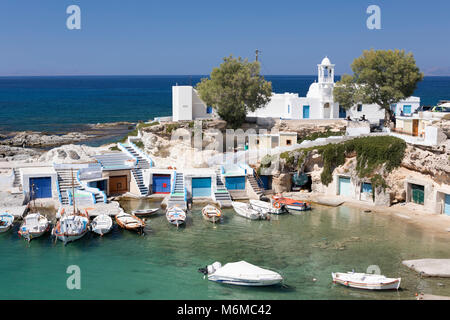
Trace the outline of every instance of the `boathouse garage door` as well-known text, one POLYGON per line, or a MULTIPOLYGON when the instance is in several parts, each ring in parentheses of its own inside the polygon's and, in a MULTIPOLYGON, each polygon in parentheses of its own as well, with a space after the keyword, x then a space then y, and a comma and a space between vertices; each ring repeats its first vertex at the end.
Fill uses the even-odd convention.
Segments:
POLYGON ((226 188, 229 190, 245 190, 245 176, 242 176, 238 177, 226 177, 226 188))
POLYGON ((195 197, 207 197, 211 196, 211 177, 207 177, 209 178, 192 178, 192 196, 195 197))
POLYGON ((51 179, 51 177, 42 177, 38 178, 30 178, 29 182, 30 186, 30 195, 33 199, 46 198, 52 198, 51 179))
POLYGON ((351 196, 351 185, 350 178, 346 177, 339 177, 339 195, 347 196, 351 196))
POLYGON ((450 216, 450 194, 446 194, 445 196, 444 203, 444 212, 445 214, 450 216))
POLYGON ((111 194, 115 194, 128 192, 127 176, 123 176, 113 176, 109 178, 109 193, 111 194))
POLYGON ((168 175, 156 174, 154 175, 153 176, 153 193, 170 193, 171 187, 171 175, 168 175))
POLYGON ((423 205, 424 203, 424 186, 413 184, 411 186, 412 197, 411 195, 411 201, 414 203, 423 205))

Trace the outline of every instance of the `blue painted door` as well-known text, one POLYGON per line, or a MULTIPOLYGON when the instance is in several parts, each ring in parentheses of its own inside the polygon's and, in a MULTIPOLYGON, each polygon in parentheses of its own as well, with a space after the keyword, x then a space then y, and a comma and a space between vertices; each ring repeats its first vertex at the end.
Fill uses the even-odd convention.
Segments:
POLYGON ((195 197, 209 197, 211 194, 211 178, 209 177, 207 178, 192 178, 192 196, 195 197))
POLYGON ((269 190, 270 189, 269 176, 265 176, 261 175, 260 177, 261 183, 262 181, 262 186, 259 187, 263 187, 265 190, 269 190))
POLYGON ((304 105, 303 108, 303 119, 308 119, 310 116, 310 106, 308 105, 304 105))
POLYGON ((171 189, 171 175, 153 175, 153 193, 170 193, 171 189))
POLYGON ((411 114, 411 105, 404 105, 403 108, 403 113, 406 114, 411 114))
POLYGON ((344 177, 339 177, 339 195, 348 196, 352 195, 351 194, 351 187, 350 178, 344 177))
POLYGON ((44 177, 40 178, 30 178, 29 182, 30 186, 30 195, 33 199, 46 198, 52 198, 51 179, 51 177, 44 177))
POLYGON ((226 180, 226 188, 230 190, 245 190, 245 176, 240 176, 242 177, 227 177, 226 180))
POLYGON ((346 111, 343 107, 339 106, 339 118, 346 118, 346 111))
POLYGON ((372 193, 372 184, 370 183, 363 183, 361 189, 362 187, 362 193, 372 193))
POLYGON ((446 215, 450 215, 450 194, 447 194, 445 195, 444 212, 446 215))

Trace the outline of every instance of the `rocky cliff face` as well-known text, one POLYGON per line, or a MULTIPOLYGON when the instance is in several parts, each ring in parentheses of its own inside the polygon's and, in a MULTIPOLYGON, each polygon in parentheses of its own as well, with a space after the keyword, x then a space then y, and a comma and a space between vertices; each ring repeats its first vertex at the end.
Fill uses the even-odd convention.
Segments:
POLYGON ((447 140, 446 144, 441 145, 433 148, 429 147, 414 146, 408 145, 405 155, 401 165, 404 168, 424 174, 432 176, 434 181, 440 184, 443 183, 450 184, 450 140, 447 140))

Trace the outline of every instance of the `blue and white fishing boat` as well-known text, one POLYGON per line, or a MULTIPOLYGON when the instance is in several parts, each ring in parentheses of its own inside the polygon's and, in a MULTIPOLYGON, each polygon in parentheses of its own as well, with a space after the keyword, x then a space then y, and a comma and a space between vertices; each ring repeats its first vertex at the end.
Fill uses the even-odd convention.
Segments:
POLYGON ((181 225, 185 223, 186 215, 185 211, 180 208, 180 207, 175 206, 167 208, 166 217, 169 222, 170 223, 177 226, 181 225))
POLYGON ((14 216, 8 213, 1 213, 0 216, 0 233, 4 233, 10 230, 13 224, 14 220, 14 216))

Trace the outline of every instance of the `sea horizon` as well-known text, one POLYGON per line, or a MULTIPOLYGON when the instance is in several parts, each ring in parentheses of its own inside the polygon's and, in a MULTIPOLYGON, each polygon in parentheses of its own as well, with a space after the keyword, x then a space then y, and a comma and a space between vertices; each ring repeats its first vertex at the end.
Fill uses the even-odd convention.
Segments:
MULTIPOLYGON (((0 76, 0 132, 4 133, 21 131, 54 132, 58 133, 63 132, 76 131, 83 125, 102 123, 150 121, 156 117, 170 116, 172 112, 172 86, 179 85, 196 85, 205 75, 62 75, 44 76, 0 76)), ((438 101, 450 99, 450 76, 426 76, 413 95, 421 97, 421 105, 436 105, 438 101)), ((265 79, 272 82, 273 93, 291 92, 305 97, 311 84, 317 80, 317 75, 265 75, 265 79)), ((337 82, 341 76, 335 76, 337 82)))

